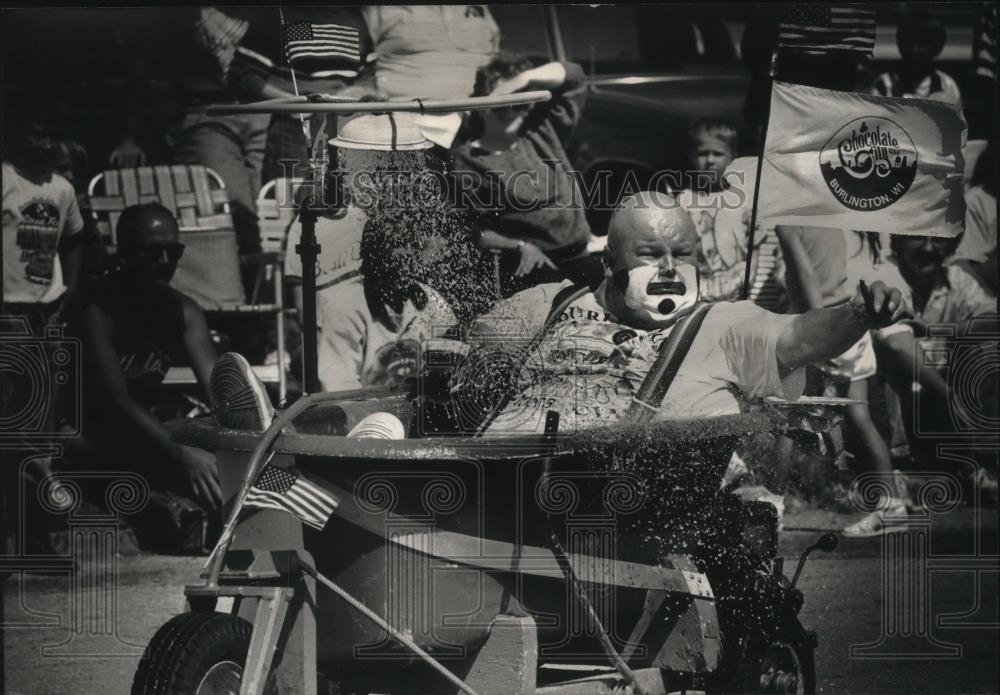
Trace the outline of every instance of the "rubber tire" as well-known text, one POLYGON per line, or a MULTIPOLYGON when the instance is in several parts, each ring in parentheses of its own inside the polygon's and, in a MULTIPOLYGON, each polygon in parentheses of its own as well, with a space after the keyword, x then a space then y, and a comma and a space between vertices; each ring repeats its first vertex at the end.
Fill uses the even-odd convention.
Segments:
MULTIPOLYGON (((761 659, 754 659, 755 663, 751 664, 744 662, 729 683, 717 691, 711 691, 725 694, 746 695, 760 692, 759 683, 759 676, 761 668, 761 659)), ((811 646, 801 643, 790 643, 799 661, 803 685, 803 694, 808 695, 816 695, 816 678, 814 650, 811 646)))
POLYGON ((174 617, 162 626, 152 638, 135 674, 131 691, 132 695, 195 695, 196 689, 210 668, 221 661, 229 660, 244 666, 252 633, 252 624, 234 615, 205 611, 185 613, 174 617))

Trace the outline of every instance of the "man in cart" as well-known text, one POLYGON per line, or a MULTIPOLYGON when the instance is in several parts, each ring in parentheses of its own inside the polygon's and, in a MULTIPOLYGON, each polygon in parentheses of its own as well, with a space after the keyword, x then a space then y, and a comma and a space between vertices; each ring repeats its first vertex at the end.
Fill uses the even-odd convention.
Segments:
POLYGON ((625 199, 612 217, 604 256, 606 280, 594 291, 565 284, 541 286, 521 292, 476 322, 473 354, 459 373, 461 395, 461 374, 483 374, 482 363, 475 355, 497 351, 496 345, 517 345, 517 340, 504 340, 495 327, 509 324, 514 315, 534 338, 513 387, 498 395, 484 425, 486 435, 544 431, 547 413, 555 409, 561 416, 560 431, 573 431, 621 422, 638 412, 649 411, 659 418, 695 418, 740 413, 748 401, 770 397, 795 400, 802 394, 805 366, 841 353, 869 329, 892 325, 908 313, 900 291, 880 283, 858 288, 849 302, 796 315, 777 315, 747 301, 700 304, 697 263, 698 241, 692 221, 668 194, 644 192, 625 199))

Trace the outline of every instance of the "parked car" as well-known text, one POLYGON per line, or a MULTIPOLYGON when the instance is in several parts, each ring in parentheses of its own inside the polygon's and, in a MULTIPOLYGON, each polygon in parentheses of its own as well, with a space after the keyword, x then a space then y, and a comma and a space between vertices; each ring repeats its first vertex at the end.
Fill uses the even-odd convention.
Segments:
POLYGON ((568 152, 586 187, 594 187, 602 171, 601 190, 611 194, 605 205, 590 205, 589 218, 596 233, 603 233, 618 192, 627 181, 644 187, 655 172, 667 169, 683 170, 687 165, 685 141, 690 123, 699 116, 716 115, 732 120, 747 135, 750 131, 742 116, 742 104, 749 77, 740 64, 737 48, 742 26, 727 23, 721 6, 667 5, 506 5, 490 7, 502 32, 502 49, 525 55, 536 61, 569 60, 581 64, 590 77, 591 91, 582 120, 569 144, 568 152))
MULTIPOLYGON (((582 65, 590 78, 591 91, 583 117, 567 150, 586 187, 599 190, 611 192, 587 211, 594 233, 603 234, 618 192, 628 185, 645 187, 656 171, 683 171, 689 166, 686 151, 687 132, 694 119, 714 115, 734 122, 741 136, 741 154, 755 154, 759 148, 757 129, 746 121, 743 107, 751 77, 740 56, 744 28, 760 9, 758 5, 727 3, 698 4, 620 5, 497 5, 490 8, 502 32, 501 49, 525 55, 539 63, 554 60, 571 60, 582 65)), ((926 8, 944 21, 950 38, 939 60, 941 68, 956 78, 965 96, 966 112, 972 122, 980 119, 981 106, 991 99, 974 80, 972 68, 972 37, 978 5, 973 3, 939 4, 926 8)), ((878 8, 877 42, 870 68, 872 76, 897 64, 900 59, 895 42, 896 17, 909 8, 905 2, 878 8)))

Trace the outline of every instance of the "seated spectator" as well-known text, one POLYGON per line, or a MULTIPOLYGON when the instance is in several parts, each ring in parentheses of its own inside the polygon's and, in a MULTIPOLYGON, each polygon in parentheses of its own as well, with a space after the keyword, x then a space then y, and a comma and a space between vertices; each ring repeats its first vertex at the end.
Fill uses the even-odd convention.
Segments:
MULTIPOLYGON (((643 193, 627 198, 612 216, 605 255, 606 279, 594 292, 584 287, 568 294, 552 286, 539 286, 512 298, 525 322, 541 330, 517 383, 497 409, 498 415, 488 426, 487 433, 543 432, 547 410, 561 411, 564 432, 619 423, 635 407, 634 400, 647 381, 664 337, 699 305, 696 234, 689 216, 665 194, 643 193), (551 317, 537 310, 552 306, 551 317)), ((873 327, 890 325, 902 315, 906 307, 900 293, 876 282, 872 306, 867 307, 860 293, 835 307, 818 307, 800 315, 775 315, 746 301, 712 304, 662 403, 648 404, 659 418, 694 418, 739 413, 751 399, 775 396, 795 400, 803 389, 802 367, 842 353, 873 327)), ((505 313, 500 307, 477 323, 480 332, 490 336, 496 315, 505 313)))
MULTIPOLYGON (((716 225, 721 209, 731 209, 739 199, 731 192, 723 175, 734 160, 738 147, 738 133, 731 124, 720 119, 706 118, 695 122, 688 135, 688 154, 693 170, 688 173, 689 188, 677 194, 677 202, 692 218, 700 242, 699 263, 700 291, 703 301, 718 301, 736 298, 740 293, 744 279, 747 239, 747 226, 740 217, 737 225, 716 225)), ((726 215, 722 215, 722 220, 729 221, 726 215)))
POLYGON ((526 59, 505 54, 478 71, 475 96, 509 94, 532 89, 549 89, 554 93, 551 102, 476 112, 469 117, 469 140, 454 149, 454 174, 461 178, 456 184, 463 197, 459 204, 472 206, 481 216, 480 246, 500 255, 501 294, 506 297, 524 287, 569 277, 581 282, 600 282, 599 263, 586 252, 592 234, 585 215, 583 199, 564 148, 581 115, 586 94, 586 77, 578 64, 552 62, 534 69, 526 59))
POLYGON ((73 186, 55 171, 61 157, 60 143, 55 136, 52 126, 45 118, 27 114, 34 110, 27 106, 22 110, 7 109, 5 104, 4 160, 2 165, 3 197, 3 313, 27 317, 37 336, 45 324, 60 311, 66 295, 76 292, 80 268, 80 234, 84 225, 73 186))
POLYGON ((934 61, 943 49, 947 36, 943 23, 939 20, 930 17, 918 10, 904 16, 897 27, 896 38, 902 61, 898 70, 886 72, 878 76, 872 90, 873 94, 896 97, 913 97, 940 100, 962 107, 962 101, 959 89, 953 78, 934 67, 934 61))
POLYGON ((966 209, 966 220, 965 231, 954 254, 949 258, 948 263, 962 265, 967 271, 980 280, 986 289, 995 296, 997 292, 997 244, 996 143, 993 139, 978 159, 968 188, 965 193, 966 209))
POLYGON ((194 301, 168 286, 183 249, 176 220, 171 213, 157 202, 129 207, 120 216, 116 229, 118 252, 116 268, 85 296, 80 328, 87 379, 84 413, 84 435, 95 448, 101 466, 129 469, 145 475, 154 489, 172 490, 199 501, 208 510, 219 510, 222 502, 214 455, 204 450, 174 442, 164 425, 150 412, 168 368, 184 361, 191 366, 206 396, 215 353, 203 313, 194 301))

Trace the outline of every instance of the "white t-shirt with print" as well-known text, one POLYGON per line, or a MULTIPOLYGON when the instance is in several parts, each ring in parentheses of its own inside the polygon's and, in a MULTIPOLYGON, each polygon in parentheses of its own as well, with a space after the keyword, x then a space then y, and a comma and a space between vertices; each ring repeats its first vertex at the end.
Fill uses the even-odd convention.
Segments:
MULTIPOLYGON (((524 386, 492 423, 486 433, 496 435, 517 432, 544 432, 545 415, 550 409, 560 412, 560 430, 573 431, 612 424, 624 417, 655 360, 663 340, 669 336, 673 327, 643 332, 621 324, 604 309, 603 286, 572 303, 556 320, 527 362, 521 378, 524 386)), ((673 419, 737 414, 745 400, 773 396, 794 400, 804 389, 804 373, 801 369, 782 379, 779 373, 776 352, 778 337, 794 316, 774 314, 747 301, 716 303, 709 311, 664 400, 659 417, 673 419)))
MULTIPOLYGON (((349 205, 344 211, 342 216, 335 218, 321 216, 316 220, 315 227, 316 240, 320 247, 316 265, 316 287, 319 291, 359 274, 361 266, 360 248, 363 229, 367 218, 363 210, 349 205)), ((285 258, 284 271, 287 278, 301 279, 302 275, 301 257, 295 250, 301 239, 301 225, 295 224, 289 232, 285 258)))
POLYGON ((24 177, 11 165, 5 162, 2 166, 3 190, 3 302, 8 303, 47 303, 57 300, 66 290, 58 257, 58 246, 62 236, 79 233, 84 226, 72 185, 65 179, 54 173, 46 183, 38 184, 24 177))

